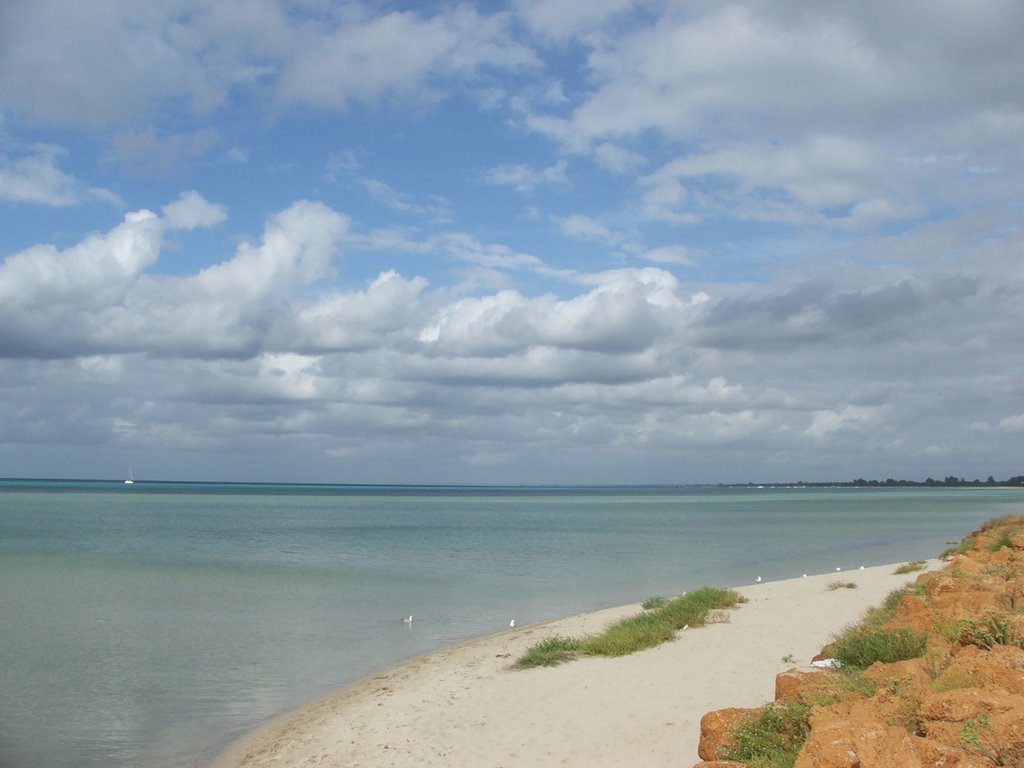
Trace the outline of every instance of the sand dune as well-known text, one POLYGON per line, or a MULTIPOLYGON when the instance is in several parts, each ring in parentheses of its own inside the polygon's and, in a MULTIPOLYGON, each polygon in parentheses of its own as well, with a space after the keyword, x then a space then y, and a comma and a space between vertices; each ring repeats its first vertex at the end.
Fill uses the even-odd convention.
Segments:
POLYGON ((835 631, 856 620, 892 590, 915 579, 917 574, 895 576, 891 565, 739 587, 750 602, 728 612, 728 621, 682 632, 673 643, 618 659, 585 658, 554 668, 513 671, 508 667, 527 647, 549 635, 588 635, 619 619, 642 610, 639 605, 623 606, 527 626, 435 652, 358 682, 297 711, 280 717, 242 739, 217 760, 215 768, 326 766, 364 767, 497 766, 688 766, 698 761, 699 720, 706 711, 731 706, 756 706, 773 699, 775 674, 791 667, 806 667, 835 631), (857 589, 828 589, 836 579, 857 584, 857 589))

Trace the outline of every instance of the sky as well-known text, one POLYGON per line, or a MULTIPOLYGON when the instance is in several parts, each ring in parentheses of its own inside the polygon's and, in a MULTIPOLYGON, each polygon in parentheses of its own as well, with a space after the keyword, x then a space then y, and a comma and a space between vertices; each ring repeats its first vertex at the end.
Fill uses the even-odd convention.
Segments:
POLYGON ((490 0, 425 3, 312 0, 3 0, 0 20, 0 477, 120 478, 132 468, 136 479, 367 483, 589 484, 1005 477, 1021 474, 1024 437, 1024 45, 1024 5, 1018 0, 863 0, 859 2, 628 0, 490 0))

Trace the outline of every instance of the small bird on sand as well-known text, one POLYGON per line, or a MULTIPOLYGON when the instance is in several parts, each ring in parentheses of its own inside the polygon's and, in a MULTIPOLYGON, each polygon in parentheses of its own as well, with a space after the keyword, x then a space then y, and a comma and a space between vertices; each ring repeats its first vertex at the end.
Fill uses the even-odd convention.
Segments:
POLYGON ((511 628, 515 628, 515 619, 512 619, 509 624, 510 629, 511 628))

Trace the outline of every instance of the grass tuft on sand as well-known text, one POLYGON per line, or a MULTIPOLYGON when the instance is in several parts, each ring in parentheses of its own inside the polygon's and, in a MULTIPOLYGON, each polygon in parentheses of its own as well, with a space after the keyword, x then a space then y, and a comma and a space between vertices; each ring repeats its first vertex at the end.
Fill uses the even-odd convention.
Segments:
POLYGON ((827 587, 829 591, 835 591, 841 589, 856 589, 858 585, 853 582, 845 582, 836 580, 829 583, 827 587))
POLYGON ((923 570, 927 567, 927 562, 924 560, 917 560, 900 565, 894 571, 894 575, 904 575, 923 570))
POLYGON ((512 665, 517 669, 556 665, 583 655, 616 657, 626 655, 670 641, 680 629, 702 626, 708 622, 711 611, 734 607, 743 602, 744 598, 733 590, 705 587, 672 599, 645 600, 645 605, 652 604, 644 612, 622 620, 610 626, 600 634, 581 639, 556 637, 548 638, 532 646, 512 665))

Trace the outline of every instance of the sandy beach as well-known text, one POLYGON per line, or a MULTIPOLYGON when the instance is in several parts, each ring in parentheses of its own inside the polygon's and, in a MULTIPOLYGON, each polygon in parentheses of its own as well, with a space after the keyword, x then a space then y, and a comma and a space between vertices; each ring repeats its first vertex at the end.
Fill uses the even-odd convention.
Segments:
MULTIPOLYGON (((354 767, 495 766, 691 766, 698 761, 699 721, 706 711, 733 706, 756 706, 773 699, 775 674, 790 668, 808 668, 811 660, 838 630, 859 619, 866 609, 881 602, 890 591, 914 580, 918 574, 894 575, 895 564, 737 587, 749 602, 726 612, 725 620, 682 632, 670 643, 622 658, 583 658, 558 667, 513 671, 509 665, 534 643, 550 635, 592 635, 611 623, 641 610, 637 603, 518 628, 434 652, 357 682, 303 708, 280 717, 242 738, 215 761, 214 768, 326 766, 354 767), (857 588, 829 589, 833 581, 854 582, 857 588)), ((928 569, 941 567, 934 559, 928 569)))

